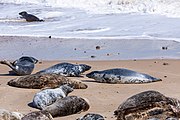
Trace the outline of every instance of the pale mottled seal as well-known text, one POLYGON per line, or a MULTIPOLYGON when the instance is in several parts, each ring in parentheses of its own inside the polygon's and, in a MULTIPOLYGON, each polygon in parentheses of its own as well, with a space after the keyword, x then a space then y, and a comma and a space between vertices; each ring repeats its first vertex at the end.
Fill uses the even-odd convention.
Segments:
POLYGON ((171 98, 167 97, 160 93, 156 91, 146 91, 135 95, 129 98, 119 106, 117 110, 114 111, 114 114, 117 118, 117 120, 148 120, 146 119, 153 120, 159 119, 162 120, 167 120, 173 118, 179 118, 180 116, 180 101, 174 98, 171 98))
POLYGON ((33 106, 40 109, 46 108, 45 107, 50 105, 54 103, 57 99, 66 97, 69 93, 73 91, 73 88, 72 88, 66 84, 67 85, 63 85, 58 88, 52 89, 46 89, 39 92, 35 94, 35 95, 33 99, 33 106))
POLYGON ((4 60, 5 61, 0 61, 1 64, 4 64, 9 66, 13 71, 15 73, 18 75, 27 75, 31 74, 34 68, 34 66, 38 61, 38 60, 32 57, 24 56, 16 60, 12 63, 8 61, 4 60))
POLYGON ((90 106, 89 105, 88 100, 86 100, 80 97, 74 96, 69 96, 65 97, 61 99, 56 100, 56 102, 51 105, 44 108, 44 110, 49 112, 53 117, 58 117, 70 115, 82 112, 82 111, 86 111, 88 110, 90 106))
POLYGON ((105 120, 103 116, 99 114, 89 113, 88 113, 82 117, 77 119, 78 120, 105 120))
POLYGON ((54 73, 65 76, 74 77, 80 76, 80 74, 90 69, 91 67, 87 65, 83 64, 75 65, 77 64, 64 63, 61 63, 57 64, 46 69, 39 72, 36 72, 40 74, 49 73, 54 73))
POLYGON ((29 14, 25 11, 23 11, 18 14, 22 16, 21 18, 27 19, 25 20, 28 22, 32 22, 37 21, 41 22, 45 20, 42 20, 35 16, 31 14, 29 14))
POLYGON ((153 77, 149 75, 141 73, 136 72, 131 70, 126 69, 122 69, 118 68, 120 69, 116 68, 118 69, 112 69, 101 71, 94 71, 86 75, 87 77, 95 79, 98 82, 105 83, 109 83, 116 84, 120 83, 133 84, 148 83, 152 82, 161 81, 161 79, 153 77))
POLYGON ((8 82, 8 85, 16 87, 24 88, 37 89, 46 88, 44 87, 50 88, 54 88, 59 87, 59 86, 64 84, 68 84, 75 89, 86 89, 88 86, 80 81, 67 78, 66 77, 55 74, 34 74, 30 75, 24 76, 17 78, 13 79, 8 82))
POLYGON ((7 110, 3 109, 0 109, 0 120, 21 120, 21 119, 24 115, 18 112, 11 112, 7 110))
POLYGON ((28 113, 28 114, 24 116, 21 120, 53 120, 53 118, 49 112, 45 111, 36 111, 34 112, 28 113))

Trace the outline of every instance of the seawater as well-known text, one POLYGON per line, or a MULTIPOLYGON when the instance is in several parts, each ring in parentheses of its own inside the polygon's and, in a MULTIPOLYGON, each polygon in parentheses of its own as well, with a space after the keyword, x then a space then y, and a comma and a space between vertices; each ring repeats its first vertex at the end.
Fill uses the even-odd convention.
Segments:
POLYGON ((23 0, 0 0, 0 35, 30 36, 49 36, 65 38, 99 38, 110 39, 129 38, 127 39, 136 38, 161 39, 169 40, 173 40, 180 41, 180 1, 176 0, 29 0, 31 1, 23 0), (19 17, 18 13, 22 11, 26 11, 31 14, 38 16, 40 18, 45 20, 45 22, 33 22, 29 23, 19 17))

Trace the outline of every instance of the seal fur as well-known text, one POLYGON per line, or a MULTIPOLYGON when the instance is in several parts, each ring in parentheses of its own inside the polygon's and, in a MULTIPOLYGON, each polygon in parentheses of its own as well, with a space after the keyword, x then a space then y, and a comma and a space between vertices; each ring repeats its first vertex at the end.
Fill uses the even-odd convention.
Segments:
POLYGON ((16 87, 25 88, 35 89, 48 88, 55 88, 59 87, 59 86, 64 84, 68 84, 75 89, 86 89, 88 86, 80 81, 67 78, 66 77, 55 74, 34 74, 30 75, 24 76, 17 78, 13 79, 8 82, 8 85, 16 87))
POLYGON ((36 112, 32 112, 25 115, 21 120, 53 120, 53 118, 49 112, 45 111, 34 111, 36 112))
POLYGON ((91 113, 87 113, 87 114, 80 118, 76 119, 77 120, 105 120, 103 116, 99 114, 91 113))
POLYGON ((46 108, 45 107, 50 105, 54 103, 57 99, 66 97, 69 93, 73 91, 73 88, 72 88, 66 84, 67 85, 63 85, 58 88, 52 89, 46 89, 39 92, 34 95, 33 102, 33 106, 40 109, 46 108))
POLYGON ((20 17, 26 19, 27 22, 32 22, 36 21, 41 22, 45 20, 42 20, 35 16, 31 14, 29 14, 25 11, 23 11, 18 14, 22 16, 20 17))
POLYGON ((121 68, 116 68, 118 69, 110 69, 102 71, 94 71, 90 73, 89 73, 86 75, 88 78, 92 78, 96 80, 97 82, 106 83, 119 84, 123 83, 128 84, 135 84, 148 83, 152 82, 161 81, 161 79, 153 77, 149 75, 130 70, 121 68))

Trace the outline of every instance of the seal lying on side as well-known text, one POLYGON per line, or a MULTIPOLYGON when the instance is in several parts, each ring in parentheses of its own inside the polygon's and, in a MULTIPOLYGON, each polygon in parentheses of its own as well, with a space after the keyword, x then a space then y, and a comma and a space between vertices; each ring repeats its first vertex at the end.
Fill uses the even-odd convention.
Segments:
POLYGON ((36 89, 47 88, 45 87, 50 88, 55 88, 61 86, 59 85, 67 84, 74 88, 75 89, 86 89, 87 87, 88 86, 80 81, 76 80, 72 80, 63 76, 62 76, 55 74, 42 74, 44 75, 38 74, 33 74, 31 75, 24 76, 17 78, 13 79, 8 82, 8 85, 16 87, 25 88, 36 89))
POLYGON ((120 69, 116 68, 118 69, 112 69, 101 71, 94 71, 86 75, 87 77, 95 79, 98 82, 105 83, 109 83, 116 84, 120 83, 133 84, 148 83, 152 82, 161 81, 161 79, 152 77, 152 76, 145 74, 136 72, 131 70, 125 69, 120 69))
POLYGON ((160 93, 156 91, 146 91, 135 95, 129 98, 119 106, 117 110, 114 111, 114 114, 117 118, 117 120, 140 120, 155 119, 166 120, 169 118, 179 118, 180 116, 180 101, 174 98, 171 98, 167 97, 160 93))
POLYGON ((53 120, 53 118, 49 112, 45 111, 36 111, 34 112, 28 113, 28 114, 24 116, 21 120, 53 120))
POLYGON ((25 20, 28 22, 32 22, 37 21, 41 22, 45 20, 42 20, 35 16, 31 14, 29 14, 25 11, 23 11, 18 14, 22 16, 21 18, 27 19, 25 20))
POLYGON ((61 63, 57 64, 44 70, 37 72, 37 74, 53 73, 55 73, 63 76, 76 77, 80 76, 80 74, 90 69, 91 67, 87 65, 83 64, 75 65, 77 64, 64 63, 61 63))
POLYGON ((16 60, 12 63, 8 61, 4 60, 5 61, 0 61, 1 64, 4 64, 9 66, 13 71, 15 73, 18 75, 27 75, 31 74, 34 68, 34 66, 38 61, 38 60, 32 57, 24 56, 16 60))
POLYGON ((3 109, 0 109, 0 120, 21 120, 21 119, 24 115, 20 113, 16 112, 11 112, 7 110, 3 109))
POLYGON ((103 116, 99 114, 89 113, 88 113, 82 117, 77 119, 78 120, 105 120, 103 116))
POLYGON ((46 89, 39 92, 35 94, 35 95, 33 99, 33 106, 40 109, 46 108, 45 107, 50 105, 54 103, 57 99, 66 97, 69 93, 73 91, 73 88, 72 88, 66 84, 67 85, 63 85, 58 88, 52 89, 46 89))
POLYGON ((44 110, 49 112, 53 117, 58 117, 70 115, 74 114, 79 113, 82 111, 86 111, 88 110, 90 106, 89 105, 88 100, 86 100, 80 97, 74 96, 69 96, 65 97, 61 99, 56 100, 56 102, 52 104, 51 105, 44 108, 44 110))

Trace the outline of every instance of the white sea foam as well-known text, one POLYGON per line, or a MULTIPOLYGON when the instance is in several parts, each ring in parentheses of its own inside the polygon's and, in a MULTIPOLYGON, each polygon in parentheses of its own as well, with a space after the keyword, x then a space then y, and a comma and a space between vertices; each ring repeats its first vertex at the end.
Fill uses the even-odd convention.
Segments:
POLYGON ((30 4, 45 5, 55 7, 56 7, 77 8, 89 11, 89 12, 98 13, 130 13, 134 12, 143 13, 157 14, 164 15, 172 17, 180 17, 180 1, 176 0, 29 0, 31 1, 23 0, 0 0, 0 3, 8 3, 23 4, 27 4, 32 3, 30 4))

